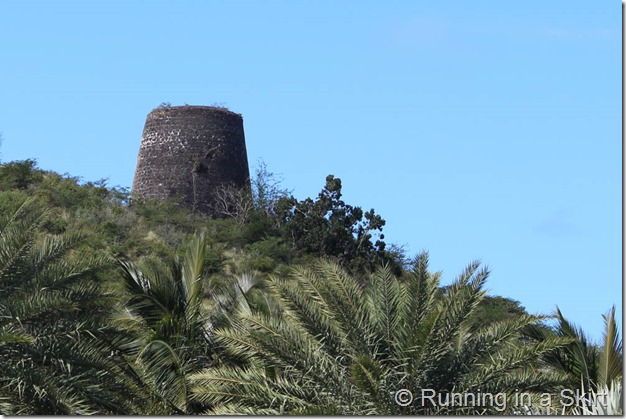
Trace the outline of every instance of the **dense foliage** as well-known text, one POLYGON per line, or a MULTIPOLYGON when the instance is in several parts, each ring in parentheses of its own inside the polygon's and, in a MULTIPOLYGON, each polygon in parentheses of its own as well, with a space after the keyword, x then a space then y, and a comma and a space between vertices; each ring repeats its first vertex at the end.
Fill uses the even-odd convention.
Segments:
MULTIPOLYGON (((521 391, 556 390, 564 377, 559 373, 543 368, 542 356, 566 345, 570 340, 558 337, 535 342, 519 343, 520 332, 526 327, 540 321, 541 317, 526 315, 470 330, 466 324, 484 297, 482 287, 489 273, 472 263, 443 295, 437 293, 439 276, 429 274, 427 254, 417 257, 413 271, 402 280, 393 276, 388 267, 382 267, 372 274, 365 287, 334 263, 320 262, 311 267, 294 269, 289 277, 272 279, 271 286, 283 309, 281 317, 249 312, 239 313, 236 327, 219 330, 217 337, 230 353, 246 361, 242 368, 225 367, 208 369, 192 377, 194 397, 202 404, 212 406, 208 413, 229 414, 241 413, 296 414, 436 414, 473 413, 476 409, 465 406, 434 406, 419 396, 421 389, 437 389, 441 393, 482 391, 495 393, 521 391), (413 402, 403 407, 391 397, 398 389, 406 389, 414 395, 413 402)), ((490 406, 482 406, 485 413, 499 413, 490 406)))
MULTIPOLYGON (((373 414, 525 413, 509 403, 507 408, 431 405, 419 398, 420 389, 431 388, 443 392, 502 392, 509 401, 515 392, 555 395, 559 388, 585 388, 595 393, 608 389, 621 398, 622 347, 612 311, 606 315, 607 330, 604 344, 594 345, 557 310, 555 327, 546 326, 544 317, 529 315, 516 300, 486 295, 482 289, 489 272, 474 262, 449 286, 440 287, 440 273, 430 272, 425 252, 410 260, 399 246, 385 244, 382 216, 343 202, 341 180, 330 175, 316 199, 297 200, 261 163, 249 191, 222 190, 222 219, 191 213, 174 202, 131 200, 127 189, 38 169, 34 160, 0 164, 0 414, 185 414, 218 413, 373 414), (393 395, 403 388, 415 396, 411 404, 393 395)), ((565 410, 547 409, 551 413, 591 411, 580 403, 565 410)), ((611 409, 621 408, 621 399, 611 401, 611 409)))

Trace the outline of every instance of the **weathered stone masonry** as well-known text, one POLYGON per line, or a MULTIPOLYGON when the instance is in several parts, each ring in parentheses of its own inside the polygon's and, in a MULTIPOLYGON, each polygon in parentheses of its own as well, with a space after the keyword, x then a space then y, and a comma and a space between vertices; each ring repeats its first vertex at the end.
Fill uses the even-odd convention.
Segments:
POLYGON ((216 189, 223 185, 231 185, 239 188, 250 187, 249 172, 242 117, 223 108, 203 106, 180 106, 178 107, 163 107, 153 110, 147 117, 142 137, 132 190, 132 197, 156 198, 160 199, 179 198, 181 203, 196 211, 207 213, 213 213, 216 189))

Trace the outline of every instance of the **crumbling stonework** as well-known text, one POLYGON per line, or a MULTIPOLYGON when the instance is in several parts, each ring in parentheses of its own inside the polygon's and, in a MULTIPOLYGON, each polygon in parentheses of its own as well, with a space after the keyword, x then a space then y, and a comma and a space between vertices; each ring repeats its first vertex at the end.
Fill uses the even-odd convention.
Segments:
POLYGON ((132 198, 178 198, 182 204, 196 211, 215 215, 216 192, 220 187, 231 186, 238 188, 250 187, 249 172, 242 117, 224 108, 203 106, 179 106, 177 107, 160 107, 148 114, 143 132, 132 190, 132 198))

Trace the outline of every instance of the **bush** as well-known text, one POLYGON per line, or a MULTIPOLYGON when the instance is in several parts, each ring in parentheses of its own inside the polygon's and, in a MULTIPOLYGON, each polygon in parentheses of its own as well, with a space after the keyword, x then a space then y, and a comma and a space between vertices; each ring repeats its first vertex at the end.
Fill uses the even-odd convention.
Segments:
POLYGON ((291 251, 282 238, 278 237, 271 237, 246 246, 245 249, 254 253, 265 256, 282 263, 289 263, 291 259, 291 251))
POLYGON ((28 158, 27 160, 10 162, 0 166, 0 190, 4 191, 16 189, 19 190, 24 190, 33 184, 40 183, 43 179, 42 173, 36 167, 36 161, 28 158))

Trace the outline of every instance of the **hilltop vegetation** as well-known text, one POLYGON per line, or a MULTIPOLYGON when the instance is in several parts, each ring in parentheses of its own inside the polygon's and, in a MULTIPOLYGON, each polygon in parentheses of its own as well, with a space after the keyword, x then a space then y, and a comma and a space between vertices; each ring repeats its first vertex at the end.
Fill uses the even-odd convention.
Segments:
POLYGON ((78 178, 39 169, 33 159, 0 165, 0 371, 0 414, 264 414, 508 414, 525 412, 511 401, 517 392, 551 395, 552 413, 573 412, 584 407, 558 405, 559 390, 581 388, 598 391, 621 382, 622 350, 613 314, 607 315, 606 343, 596 348, 559 313, 556 327, 545 326, 546 317, 529 314, 512 298, 487 296, 483 289, 490 271, 471 262, 450 286, 440 287, 441 274, 430 270, 426 252, 410 258, 401 247, 385 242, 385 220, 372 209, 368 211, 343 201, 341 180, 329 174, 317 197, 298 200, 261 164, 252 181, 252 191, 221 190, 221 219, 193 213, 173 201, 131 200, 127 188, 108 186, 106 181, 81 182, 78 178), (420 389, 435 389, 441 393, 475 393, 478 387, 483 393, 504 394, 505 403, 478 406, 434 404, 420 397, 420 389), (410 392, 413 401, 393 396, 402 388, 410 392))

